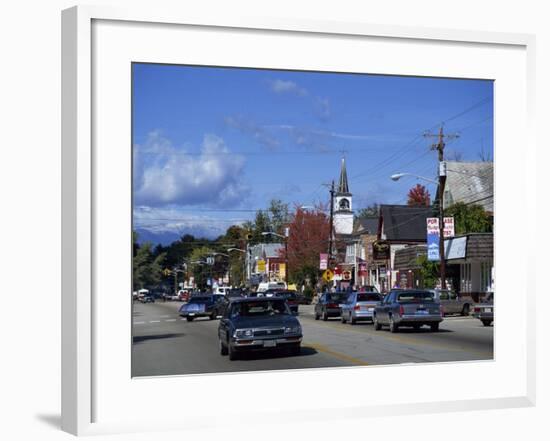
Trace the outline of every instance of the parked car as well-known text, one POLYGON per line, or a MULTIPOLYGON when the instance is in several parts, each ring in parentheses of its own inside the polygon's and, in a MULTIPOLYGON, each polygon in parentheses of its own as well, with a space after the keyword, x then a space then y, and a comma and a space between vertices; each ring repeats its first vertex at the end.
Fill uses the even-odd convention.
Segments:
POLYGON ((424 325, 429 325, 432 331, 438 331, 440 322, 443 320, 443 316, 440 304, 434 299, 434 295, 431 291, 413 290, 392 290, 385 298, 380 305, 376 306, 373 319, 375 330, 379 330, 386 325, 389 327, 390 332, 397 332, 399 327, 408 326, 417 329, 424 325))
POLYGON ((302 329, 298 320, 291 312, 285 300, 279 297, 268 297, 248 298, 235 298, 231 299, 219 324, 218 331, 220 355, 229 355, 229 360, 235 360, 241 352, 274 348, 290 350, 293 355, 298 355, 301 349, 302 329))
POLYGON ((145 294, 140 297, 139 300, 142 303, 154 303, 155 301, 154 297, 152 294, 148 293, 149 294, 145 294))
POLYGON ((211 321, 223 313, 225 306, 224 302, 225 300, 224 296, 219 296, 209 295, 207 296, 192 296, 187 303, 184 303, 179 309, 179 315, 186 318, 188 322, 191 321, 198 317, 209 317, 211 321))
POLYGON ((341 320, 343 324, 347 322, 352 325, 361 320, 373 321, 374 309, 380 304, 382 297, 379 293, 371 291, 372 292, 354 292, 350 294, 345 302, 341 306, 341 320))
POLYGON ((291 312, 297 314, 298 312, 298 299, 296 291, 282 290, 268 290, 264 292, 264 297, 280 297, 285 299, 289 308, 291 312))
POLYGON ((492 324, 494 320, 494 293, 489 293, 483 302, 478 304, 474 305, 472 316, 479 319, 483 324, 484 326, 488 326, 492 324))
POLYGON ((274 289, 276 290, 278 289, 283 290, 287 289, 286 284, 287 283, 281 282, 263 282, 259 283, 258 288, 257 290, 258 294, 263 293, 268 290, 274 289))
POLYGON ((323 293, 318 301, 315 306, 314 310, 314 314, 315 320, 319 320, 321 316, 325 322, 331 317, 340 317, 341 313, 341 309, 340 305, 345 302, 349 294, 350 293, 323 293))
POLYGON ((469 296, 458 296, 457 293, 450 290, 434 289, 428 290, 434 294, 434 299, 439 302, 442 308, 443 315, 450 314, 460 314, 464 316, 469 316, 471 306, 473 303, 473 299, 469 296))

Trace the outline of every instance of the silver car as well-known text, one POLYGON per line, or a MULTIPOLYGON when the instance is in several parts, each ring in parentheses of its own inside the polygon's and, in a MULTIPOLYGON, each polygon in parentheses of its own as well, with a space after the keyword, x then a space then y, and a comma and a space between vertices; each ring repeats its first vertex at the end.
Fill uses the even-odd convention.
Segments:
POLYGON ((378 292, 352 292, 345 302, 341 304, 341 319, 342 323, 348 323, 353 325, 358 321, 364 320, 372 322, 375 307, 380 304, 382 297, 378 292))
POLYGON ((458 296, 457 293, 450 290, 435 289, 431 289, 430 292, 434 294, 435 300, 441 304, 443 313, 444 315, 449 314, 459 314, 463 316, 468 316, 474 300, 469 296, 458 296))
POLYGON ((414 290, 392 290, 384 299, 381 304, 375 308, 373 320, 375 330, 380 330, 384 324, 389 327, 390 332, 397 332, 398 328, 404 326, 408 326, 417 329, 424 325, 429 325, 432 331, 438 331, 440 322, 444 319, 442 313, 439 303, 435 301, 433 293, 428 291, 414 290))

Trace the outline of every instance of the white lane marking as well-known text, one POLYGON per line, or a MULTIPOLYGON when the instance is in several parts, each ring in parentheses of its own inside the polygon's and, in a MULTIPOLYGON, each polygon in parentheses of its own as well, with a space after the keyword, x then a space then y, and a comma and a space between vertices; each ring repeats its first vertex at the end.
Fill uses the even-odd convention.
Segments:
POLYGON ((145 324, 145 322, 141 321, 139 322, 134 322, 134 324, 145 324))
POLYGON ((165 320, 165 322, 174 322, 177 320, 175 319, 169 319, 165 320))
POLYGON ((153 321, 149 321, 149 323, 160 323, 160 320, 151 320, 153 321))
POLYGON ((170 317, 170 315, 161 315, 160 318, 165 318, 170 317))

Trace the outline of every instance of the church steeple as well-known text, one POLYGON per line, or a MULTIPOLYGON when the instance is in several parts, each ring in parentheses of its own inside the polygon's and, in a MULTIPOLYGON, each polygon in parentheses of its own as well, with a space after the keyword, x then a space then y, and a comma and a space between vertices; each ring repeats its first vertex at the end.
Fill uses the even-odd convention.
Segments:
POLYGON ((338 234, 342 234, 347 235, 352 233, 353 229, 353 221, 354 217, 352 205, 352 195, 350 192, 347 175, 345 160, 344 156, 341 161, 341 167, 338 187, 334 199, 334 218, 335 232, 338 234))
POLYGON ((349 190, 347 174, 345 162, 345 158, 343 157, 342 156, 341 164, 341 168, 339 182, 338 188, 337 192, 341 194, 349 194, 349 190))

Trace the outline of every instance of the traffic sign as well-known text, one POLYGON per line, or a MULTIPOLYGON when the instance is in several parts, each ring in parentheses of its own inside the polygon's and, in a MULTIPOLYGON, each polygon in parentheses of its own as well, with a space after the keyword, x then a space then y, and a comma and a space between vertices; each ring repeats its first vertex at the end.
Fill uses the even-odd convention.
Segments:
POLYGON ((351 271, 347 270, 343 272, 343 279, 346 280, 351 280, 351 271))
POLYGON ((323 273, 322 278, 327 282, 329 282, 333 280, 334 276, 334 272, 330 269, 326 269, 323 273))

